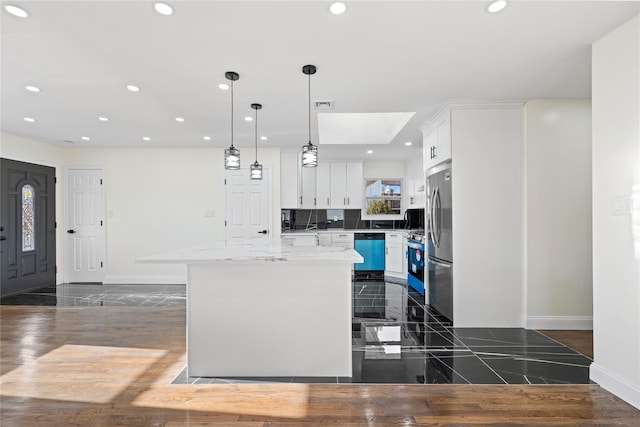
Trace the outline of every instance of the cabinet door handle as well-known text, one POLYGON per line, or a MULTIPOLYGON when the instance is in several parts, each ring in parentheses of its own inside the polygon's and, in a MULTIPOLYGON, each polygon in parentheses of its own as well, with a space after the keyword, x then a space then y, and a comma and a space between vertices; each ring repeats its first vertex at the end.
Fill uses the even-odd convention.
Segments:
POLYGON ((330 199, 331 198, 327 197, 327 206, 331 205, 330 204, 330 199))
POLYGON ((434 158, 437 157, 437 146, 434 146, 434 158))
POLYGON ((315 207, 316 205, 316 199, 314 196, 314 203, 313 203, 315 207))
POLYGON ((388 255, 388 247, 385 247, 385 254, 388 255))
POLYGON ((347 205, 350 205, 350 199, 351 198, 347 197, 347 205))
POLYGON ((300 198, 300 205, 302 205, 302 200, 303 200, 301 195, 300 198))
POLYGON ((347 204, 346 199, 347 198, 343 198, 343 205, 346 205, 347 204))

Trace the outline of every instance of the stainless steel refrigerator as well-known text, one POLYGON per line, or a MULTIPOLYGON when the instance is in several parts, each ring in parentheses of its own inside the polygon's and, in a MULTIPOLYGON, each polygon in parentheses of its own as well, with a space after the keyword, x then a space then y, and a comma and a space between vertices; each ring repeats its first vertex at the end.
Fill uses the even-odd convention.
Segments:
POLYGON ((430 243, 428 258, 428 275, 429 305, 451 321, 453 321, 453 276, 452 271, 453 263, 452 240, 452 180, 451 161, 434 167, 427 177, 428 213, 427 217, 430 243))

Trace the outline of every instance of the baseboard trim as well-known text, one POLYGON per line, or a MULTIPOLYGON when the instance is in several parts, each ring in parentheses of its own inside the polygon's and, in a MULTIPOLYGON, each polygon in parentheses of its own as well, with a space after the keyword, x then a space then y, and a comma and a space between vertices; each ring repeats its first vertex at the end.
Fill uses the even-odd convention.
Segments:
POLYGON ((593 330, 593 316, 529 316, 527 319, 527 329, 567 330, 593 330))
POLYGON ((625 379, 606 369, 594 362, 590 366, 590 380, 594 382, 600 386, 640 410, 640 384, 635 385, 630 383, 625 379))
POLYGON ((407 279, 406 275, 404 276, 398 276, 390 274, 385 273, 384 278, 385 281, 388 282, 400 284, 407 284, 407 279))
POLYGON ((103 284, 158 284, 162 285, 173 284, 186 284, 186 275, 184 276, 105 276, 103 280, 103 284))

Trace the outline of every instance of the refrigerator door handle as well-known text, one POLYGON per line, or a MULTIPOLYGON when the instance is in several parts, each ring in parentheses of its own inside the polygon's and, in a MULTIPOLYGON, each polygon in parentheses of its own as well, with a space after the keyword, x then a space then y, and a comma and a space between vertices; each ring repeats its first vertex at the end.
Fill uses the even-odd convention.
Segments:
POLYGON ((434 205, 434 229, 436 237, 436 247, 440 247, 440 242, 442 225, 441 216, 441 204, 442 206, 440 195, 440 191, 438 186, 435 190, 434 205))
POLYGON ((428 259, 428 263, 445 268, 450 269, 452 268, 452 264, 448 263, 444 263, 439 261, 433 260, 430 256, 428 259))
POLYGON ((435 187, 430 195, 429 218, 429 234, 431 235, 431 239, 434 243, 435 245, 436 239, 435 240, 434 226, 433 220, 434 214, 434 200, 436 191, 435 187))

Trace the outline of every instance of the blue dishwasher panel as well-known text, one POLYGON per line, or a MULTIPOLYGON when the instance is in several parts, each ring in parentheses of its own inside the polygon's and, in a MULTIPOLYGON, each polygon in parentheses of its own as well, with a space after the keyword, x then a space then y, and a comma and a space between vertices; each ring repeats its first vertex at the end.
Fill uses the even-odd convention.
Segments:
POLYGON ((357 237, 354 241, 355 250, 364 258, 364 262, 359 264, 354 264, 356 271, 360 270, 371 271, 383 271, 385 268, 385 239, 367 240, 358 240, 357 237))

